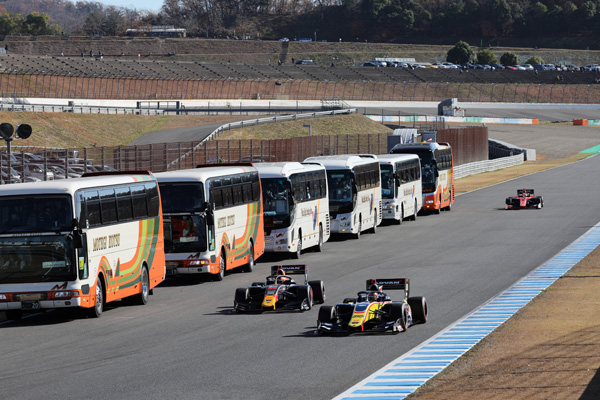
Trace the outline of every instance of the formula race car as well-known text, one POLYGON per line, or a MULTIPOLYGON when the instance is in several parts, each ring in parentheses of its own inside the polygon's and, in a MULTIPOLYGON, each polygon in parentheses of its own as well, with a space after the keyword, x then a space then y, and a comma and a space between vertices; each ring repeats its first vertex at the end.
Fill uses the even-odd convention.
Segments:
POLYGON ((234 304, 234 310, 237 312, 258 311, 277 310, 299 310, 303 311, 310 310, 314 303, 321 303, 325 302, 324 284, 322 280, 308 281, 308 266, 304 265, 292 265, 286 266, 278 265, 271 267, 271 275, 266 278, 266 282, 254 282, 249 288, 240 288, 236 289, 234 304), (305 284, 298 284, 289 276, 294 274, 304 274, 305 280, 305 284))
POLYGON ((321 306, 319 311, 317 327, 318 332, 326 334, 335 333, 349 333, 370 331, 379 332, 392 332, 396 333, 404 331, 410 326, 419 323, 425 323, 427 319, 427 305, 425 297, 409 297, 409 279, 371 279, 366 282, 366 291, 359 291, 356 298, 346 298, 343 303, 339 303, 334 306, 321 306), (392 301, 383 290, 403 290, 404 294, 402 301, 392 301))
POLYGON ((517 189, 517 197, 510 197, 506 198, 506 209, 513 209, 532 208, 541 209, 544 204, 542 196, 534 196, 534 189, 517 189))

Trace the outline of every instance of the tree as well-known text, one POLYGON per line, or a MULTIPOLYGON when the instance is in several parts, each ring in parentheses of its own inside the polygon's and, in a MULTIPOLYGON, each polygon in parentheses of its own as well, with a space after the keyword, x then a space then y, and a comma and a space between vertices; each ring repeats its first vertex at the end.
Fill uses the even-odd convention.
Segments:
POLYGON ((518 56, 514 53, 506 52, 501 56, 500 61, 501 64, 506 66, 509 65, 516 65, 520 64, 520 60, 518 56))
POLYGON ((543 64, 545 63, 543 59, 541 57, 537 56, 532 56, 534 57, 530 57, 525 63, 525 64, 529 64, 533 65, 538 64, 543 64))
POLYGON ((447 54, 446 61, 451 63, 462 64, 473 62, 475 55, 469 44, 463 41, 458 41, 453 48, 449 50, 447 54))
POLYGON ((33 35, 52 35, 57 33, 57 28, 49 23, 49 19, 47 15, 34 12, 26 16, 23 22, 23 33, 27 33, 33 35))
POLYGON ((498 60, 495 54, 489 49, 485 49, 480 51, 477 53, 477 63, 480 64, 487 64, 498 63, 498 60))

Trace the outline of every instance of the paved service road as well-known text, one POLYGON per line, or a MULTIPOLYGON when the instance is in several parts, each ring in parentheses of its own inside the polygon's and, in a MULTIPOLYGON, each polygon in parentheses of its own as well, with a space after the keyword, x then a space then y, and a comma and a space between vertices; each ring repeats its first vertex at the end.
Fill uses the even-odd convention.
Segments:
POLYGON ((451 212, 420 217, 414 222, 381 227, 376 234, 365 234, 358 240, 350 239, 327 242, 322 253, 305 253, 301 261, 309 265, 311 279, 324 279, 328 305, 338 302, 364 288, 366 278, 411 278, 411 295, 426 295, 429 305, 429 322, 397 335, 358 335, 347 337, 322 337, 314 333, 318 311, 243 315, 232 313, 234 291, 264 277, 277 259, 260 259, 254 273, 232 273, 222 282, 189 283, 184 280, 169 281, 158 287, 146 306, 113 306, 99 319, 69 319, 50 313, 0 325, 0 391, 2 399, 59 399, 81 397, 92 399, 165 399, 330 399, 438 332, 508 287, 554 255, 600 221, 600 209, 596 205, 600 175, 588 172, 600 170, 600 157, 593 157, 576 163, 531 175, 459 196, 451 212), (522 187, 533 188, 544 197, 545 207, 541 210, 504 211, 504 199, 522 187))

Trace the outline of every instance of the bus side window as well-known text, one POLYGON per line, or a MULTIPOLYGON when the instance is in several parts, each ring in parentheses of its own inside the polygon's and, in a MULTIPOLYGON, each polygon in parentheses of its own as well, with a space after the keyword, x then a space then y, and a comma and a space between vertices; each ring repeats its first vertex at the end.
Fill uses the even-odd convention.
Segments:
POLYGON ((132 219, 133 215, 131 197, 130 191, 129 187, 115 187, 115 192, 117 199, 117 212, 119 221, 124 221, 132 219))
POLYGON ((132 198, 133 208, 133 217, 137 219, 138 218, 144 218, 148 216, 147 203, 145 189, 145 185, 135 185, 131 187, 132 198))
POLYGON ((97 191, 86 191, 84 193, 86 214, 85 216, 86 226, 91 227, 101 225, 100 203, 99 196, 97 191))
POLYGON ((148 210, 148 216, 155 217, 159 215, 159 201, 158 188, 156 182, 149 182, 145 184, 147 198, 148 210))
POLYGON ((103 189, 99 190, 100 201, 102 221, 102 224, 111 224, 117 222, 117 212, 116 199, 114 189, 110 188, 111 189, 103 189))

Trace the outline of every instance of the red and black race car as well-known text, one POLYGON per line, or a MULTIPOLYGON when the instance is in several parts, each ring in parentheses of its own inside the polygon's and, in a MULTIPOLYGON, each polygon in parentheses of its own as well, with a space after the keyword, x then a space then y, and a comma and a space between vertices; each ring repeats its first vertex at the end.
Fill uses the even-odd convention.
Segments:
POLYGON ((366 291, 358 292, 357 297, 345 299, 343 303, 339 303, 334 306, 321 306, 318 317, 317 328, 318 332, 323 334, 363 332, 367 331, 378 332, 391 332, 396 333, 405 331, 409 326, 427 322, 427 305, 425 297, 409 297, 409 279, 371 279, 366 282, 366 291), (392 301, 383 290, 403 290, 404 294, 402 301, 392 301))
POLYGON ((544 204, 542 196, 534 196, 534 189, 517 189, 517 197, 510 197, 506 198, 506 209, 515 209, 530 208, 541 209, 544 204))
POLYGON ((325 302, 324 284, 322 280, 308 281, 308 266, 304 265, 271 266, 271 275, 267 277, 265 282, 255 282, 247 288, 240 288, 236 289, 234 304, 234 310, 238 312, 280 310, 297 310, 306 311, 311 309, 314 303, 321 303, 325 302), (288 275, 303 274, 305 278, 305 284, 298 284, 288 275))

